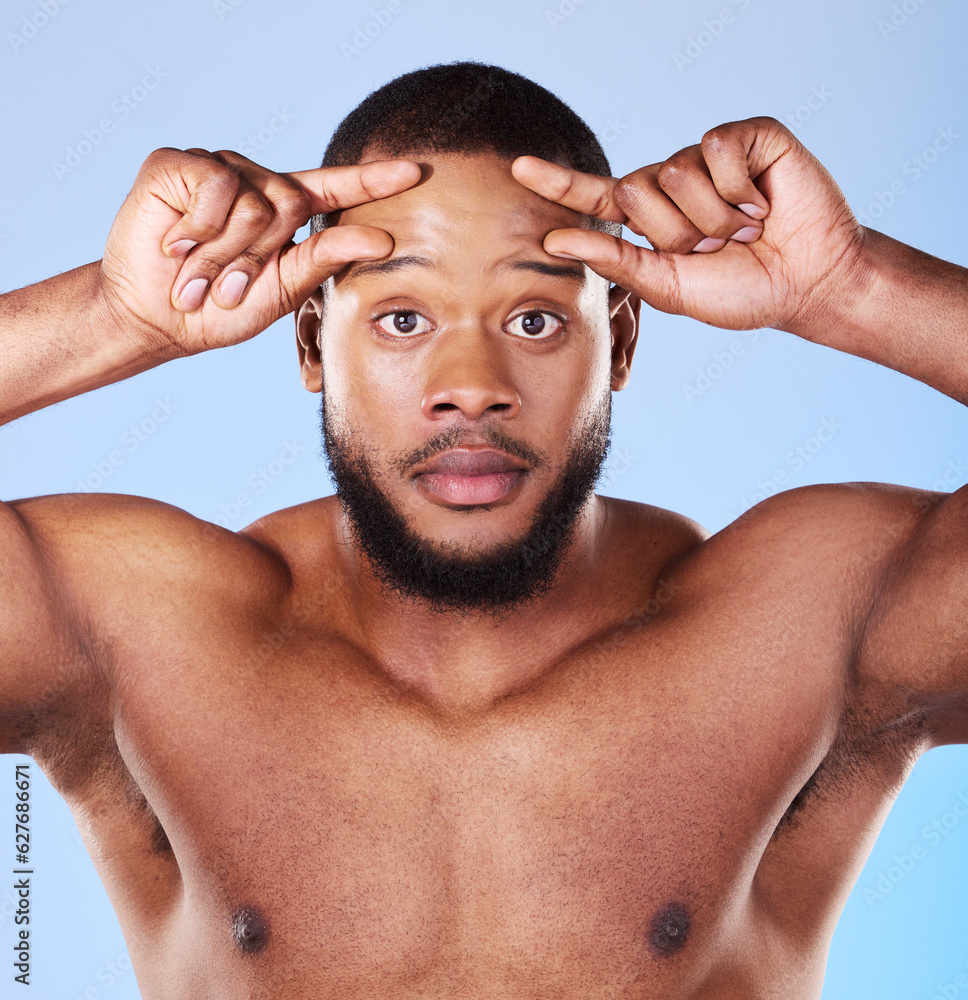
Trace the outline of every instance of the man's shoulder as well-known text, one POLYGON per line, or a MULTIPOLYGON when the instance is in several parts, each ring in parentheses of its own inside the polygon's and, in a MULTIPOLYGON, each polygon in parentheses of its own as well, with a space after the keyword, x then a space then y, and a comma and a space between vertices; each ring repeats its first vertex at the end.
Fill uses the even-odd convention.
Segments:
POLYGON ((837 483, 812 484, 783 491, 768 498, 746 511, 723 530, 735 528, 798 529, 819 535, 842 536, 845 532, 862 536, 891 527, 914 527, 923 515, 948 494, 903 485, 877 482, 854 481, 837 483))
POLYGON ((751 508, 708 538, 703 546, 713 562, 774 569, 800 576, 812 566, 824 578, 840 567, 865 573, 895 556, 911 536, 926 513, 949 494, 895 484, 859 481, 805 485, 775 494, 751 508))
POLYGON ((848 565, 861 570, 892 557, 912 535, 923 516, 949 494, 893 484, 874 482, 844 482, 806 485, 772 495, 713 533, 686 515, 644 503, 608 498, 609 509, 628 526, 623 535, 653 549, 662 546, 664 571, 694 572, 710 583, 713 576, 724 585, 746 574, 777 573, 800 577, 812 567, 822 576, 848 565))
POLYGON ((248 578, 261 580, 263 588, 268 574, 285 575, 277 555, 254 539, 204 520, 172 504, 142 496, 86 493, 45 496, 16 501, 9 504, 28 528, 50 566, 70 580, 85 580, 85 590, 126 590, 139 581, 150 582, 151 587, 186 587, 198 593, 209 582, 216 587, 229 575, 240 584, 248 578))

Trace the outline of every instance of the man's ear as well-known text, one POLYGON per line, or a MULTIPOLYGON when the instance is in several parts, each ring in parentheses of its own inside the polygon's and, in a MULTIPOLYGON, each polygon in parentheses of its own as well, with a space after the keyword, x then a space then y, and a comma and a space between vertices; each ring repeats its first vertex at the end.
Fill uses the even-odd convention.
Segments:
POLYGON ((632 359, 637 341, 641 303, 639 296, 619 286, 613 286, 609 292, 609 309, 611 324, 612 343, 611 364, 611 389, 615 391, 623 389, 628 383, 632 359))
POLYGON ((312 392, 320 392, 322 387, 321 364, 321 356, 319 344, 320 326, 323 310, 322 288, 317 288, 295 314, 296 333, 302 383, 306 389, 312 392))

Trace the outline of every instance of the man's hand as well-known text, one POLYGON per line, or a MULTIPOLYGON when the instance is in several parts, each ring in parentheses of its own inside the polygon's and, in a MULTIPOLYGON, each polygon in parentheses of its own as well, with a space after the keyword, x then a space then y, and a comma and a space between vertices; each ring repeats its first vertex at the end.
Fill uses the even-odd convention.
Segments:
POLYGON ((420 177, 420 166, 405 159, 277 174, 232 151, 155 150, 146 160, 110 231, 100 272, 98 293, 104 307, 119 323, 154 344, 186 354, 246 341, 301 304, 319 284, 354 260, 382 258, 392 251, 392 237, 381 229, 359 226, 333 227, 294 245, 292 235, 315 214, 347 208, 392 195, 412 186, 420 177))
POLYGON ((700 143, 618 179, 581 173, 531 156, 518 158, 511 167, 514 178, 541 196, 579 212, 624 225, 651 242, 652 251, 596 231, 578 229, 556 230, 545 237, 544 250, 581 259, 601 276, 634 292, 655 308, 730 329, 779 328, 809 338, 822 326, 829 302, 844 292, 860 263, 865 234, 829 173, 782 124, 771 118, 761 117, 722 125, 706 133, 700 143))

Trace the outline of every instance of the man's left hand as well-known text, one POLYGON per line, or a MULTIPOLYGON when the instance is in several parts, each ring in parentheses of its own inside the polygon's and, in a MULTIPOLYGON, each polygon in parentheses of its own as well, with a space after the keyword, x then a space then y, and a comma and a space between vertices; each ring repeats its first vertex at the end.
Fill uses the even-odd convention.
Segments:
POLYGON ((759 117, 722 125, 707 132, 700 143, 618 179, 583 173, 531 156, 520 157, 512 164, 512 176, 537 194, 583 214, 621 223, 650 242, 651 250, 590 229, 558 229, 545 236, 544 247, 548 253, 576 257, 606 279, 634 292, 655 308, 728 329, 778 328, 812 339, 811 332, 822 328, 828 304, 846 293, 862 262, 864 232, 832 177, 787 128, 771 117, 759 117))

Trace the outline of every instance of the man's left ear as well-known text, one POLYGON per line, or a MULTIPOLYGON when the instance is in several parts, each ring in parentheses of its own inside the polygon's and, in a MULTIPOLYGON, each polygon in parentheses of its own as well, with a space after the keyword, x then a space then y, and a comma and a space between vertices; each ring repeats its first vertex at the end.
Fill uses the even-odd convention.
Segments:
POLYGON ((295 320, 298 352, 302 382, 305 388, 312 392, 320 392, 322 387, 321 358, 319 347, 319 339, 320 323, 323 310, 322 289, 318 288, 295 313, 295 320))
POLYGON ((637 341, 641 303, 641 299, 635 294, 619 286, 613 286, 609 292, 609 307, 612 341, 611 364, 611 390, 616 391, 623 389, 628 383, 632 359, 637 341))

